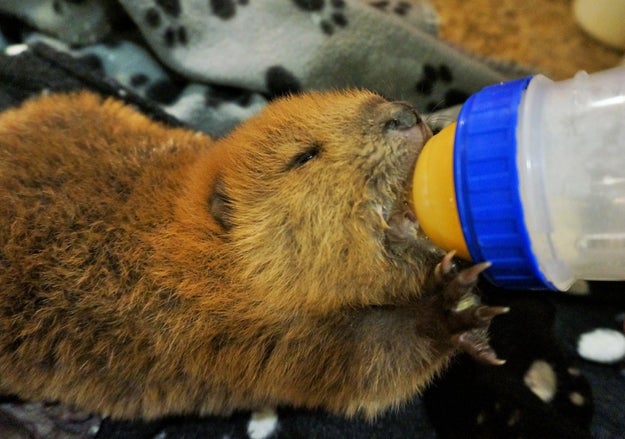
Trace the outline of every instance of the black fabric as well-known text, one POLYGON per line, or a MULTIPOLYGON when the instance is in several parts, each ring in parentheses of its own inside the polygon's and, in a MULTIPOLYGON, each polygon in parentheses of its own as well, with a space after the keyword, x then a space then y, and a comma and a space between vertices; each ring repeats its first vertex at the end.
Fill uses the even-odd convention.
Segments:
MULTIPOLYGON (((424 415, 423 404, 418 398, 399 410, 388 414, 373 422, 360 419, 346 419, 318 411, 310 411, 287 408, 281 408, 277 411, 279 424, 275 432, 268 438, 291 438, 295 439, 322 438, 342 438, 365 439, 384 438, 393 439, 412 438, 435 439, 436 435, 429 421, 424 415)), ((248 439, 247 425, 250 419, 250 412, 241 412, 228 417, 182 418, 171 418, 148 423, 103 421, 97 437, 104 439, 151 439, 157 437, 193 439, 215 438, 248 439)))
POLYGON ((10 56, 5 53, 0 53, 0 110, 19 105, 24 100, 44 92, 67 92, 87 89, 103 95, 118 98, 134 106, 154 120, 173 126, 184 126, 182 122, 162 110, 157 103, 143 98, 119 84, 115 80, 104 75, 97 67, 56 50, 42 43, 36 43, 23 52, 17 55, 10 56))

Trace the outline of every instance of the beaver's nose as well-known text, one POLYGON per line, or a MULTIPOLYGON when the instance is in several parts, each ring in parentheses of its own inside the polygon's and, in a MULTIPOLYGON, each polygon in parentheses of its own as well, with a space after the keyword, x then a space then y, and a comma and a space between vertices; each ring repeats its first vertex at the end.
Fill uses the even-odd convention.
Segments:
POLYGON ((389 119, 385 124, 385 128, 389 130, 405 130, 413 127, 422 122, 421 118, 413 107, 408 104, 401 102, 395 104, 395 107, 389 119))

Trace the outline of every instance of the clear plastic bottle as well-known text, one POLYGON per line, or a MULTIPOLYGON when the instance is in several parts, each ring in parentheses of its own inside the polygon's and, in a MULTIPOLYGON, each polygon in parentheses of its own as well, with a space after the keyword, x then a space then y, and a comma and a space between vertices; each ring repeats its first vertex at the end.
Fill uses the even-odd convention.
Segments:
POLYGON ((458 120, 429 141, 418 160, 414 176, 413 197, 418 220, 425 233, 438 245, 476 262, 489 261, 493 264, 486 274, 492 282, 503 287, 536 289, 545 288, 565 290, 576 280, 625 280, 625 66, 592 74, 581 72, 571 79, 555 82, 541 75, 488 87, 470 97, 461 110, 458 120))

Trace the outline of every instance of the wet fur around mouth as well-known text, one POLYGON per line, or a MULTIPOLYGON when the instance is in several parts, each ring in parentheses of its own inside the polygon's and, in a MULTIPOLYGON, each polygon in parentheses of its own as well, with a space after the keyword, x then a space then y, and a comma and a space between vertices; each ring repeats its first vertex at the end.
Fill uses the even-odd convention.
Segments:
POLYGON ((397 174, 400 178, 394 193, 394 199, 388 200, 386 204, 380 207, 381 214, 388 227, 386 235, 388 248, 392 252, 401 253, 401 248, 414 246, 416 239, 427 243, 427 238, 420 229, 417 221, 412 199, 413 174, 418 156, 426 142, 433 135, 427 124, 419 124, 402 133, 407 143, 403 146, 402 161, 401 165, 396 166, 390 174, 397 174))
POLYGON ((116 419, 149 418, 180 414, 220 414, 275 405, 320 408, 346 416, 363 415, 371 418, 419 393, 459 349, 470 352, 480 360, 493 360, 485 329, 494 314, 474 300, 474 284, 482 267, 454 271, 452 259, 421 236, 404 209, 409 174, 428 132, 412 108, 369 92, 353 90, 292 96, 277 100, 222 140, 215 141, 200 133, 161 126, 117 101, 85 93, 41 97, 0 115, 0 304, 0 391, 28 400, 56 401, 116 419), (392 241, 393 227, 402 232, 392 241))

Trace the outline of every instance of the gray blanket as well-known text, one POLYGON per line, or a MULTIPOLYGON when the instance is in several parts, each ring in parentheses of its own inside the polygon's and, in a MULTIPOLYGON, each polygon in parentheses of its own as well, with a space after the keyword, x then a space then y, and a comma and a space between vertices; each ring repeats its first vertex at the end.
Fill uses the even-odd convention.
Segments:
POLYGON ((20 42, 30 45, 39 41, 92 63, 108 76, 142 96, 156 101, 170 114, 214 136, 221 136, 242 120, 254 114, 275 96, 308 90, 356 87, 372 89, 392 99, 409 101, 423 112, 431 112, 462 103, 469 95, 486 85, 514 77, 527 71, 475 58, 437 39, 438 15, 426 1, 290 0, 119 0, 4 0, 0 5, 0 12, 10 13, 32 26, 34 32, 25 32, 20 42))

